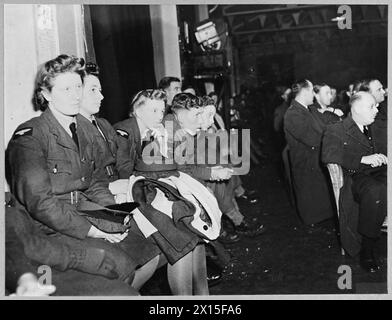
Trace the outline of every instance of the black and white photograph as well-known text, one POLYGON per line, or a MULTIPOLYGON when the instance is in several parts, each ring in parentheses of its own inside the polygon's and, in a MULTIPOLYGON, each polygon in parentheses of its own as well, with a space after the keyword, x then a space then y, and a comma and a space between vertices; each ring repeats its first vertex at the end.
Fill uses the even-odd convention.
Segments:
MULTIPOLYGON (((388 293, 388 245, 387 188, 388 154, 388 17, 392 14, 387 1, 368 3, 284 3, 276 1, 191 3, 108 3, 56 3, 4 4, 3 60, 4 226, 4 294, 10 299, 76 297, 123 299, 197 297, 211 298, 314 297, 385 297, 388 293)), ((203 311, 212 314, 241 314, 234 304, 203 311)), ((158 304, 149 310, 150 315, 168 314, 168 310, 158 304)), ((178 317, 187 310, 172 310, 178 317)))

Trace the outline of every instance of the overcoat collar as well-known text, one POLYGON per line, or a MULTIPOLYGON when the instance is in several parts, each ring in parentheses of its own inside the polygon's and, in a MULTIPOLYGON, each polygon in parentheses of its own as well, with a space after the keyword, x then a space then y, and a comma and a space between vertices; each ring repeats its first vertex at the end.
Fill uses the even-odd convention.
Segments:
POLYGON ((322 133, 323 131, 323 126, 320 121, 320 118, 315 115, 311 112, 309 108, 308 109, 306 108, 300 103, 295 100, 293 100, 291 104, 291 106, 292 106, 307 117, 312 118, 312 119, 315 124, 314 128, 319 132, 322 133))
POLYGON ((368 148, 372 148, 372 144, 361 131, 358 126, 351 117, 352 116, 348 116, 347 118, 343 120, 343 125, 346 133, 355 140, 362 144, 363 145, 368 148))

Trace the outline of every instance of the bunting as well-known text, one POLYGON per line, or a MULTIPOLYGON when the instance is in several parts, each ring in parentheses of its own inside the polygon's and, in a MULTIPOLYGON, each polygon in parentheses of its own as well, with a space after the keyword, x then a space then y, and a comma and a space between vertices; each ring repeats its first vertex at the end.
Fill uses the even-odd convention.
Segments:
POLYGON ((296 13, 292 13, 292 16, 294 20, 296 26, 300 25, 299 24, 299 21, 301 13, 302 12, 294 12, 296 13))

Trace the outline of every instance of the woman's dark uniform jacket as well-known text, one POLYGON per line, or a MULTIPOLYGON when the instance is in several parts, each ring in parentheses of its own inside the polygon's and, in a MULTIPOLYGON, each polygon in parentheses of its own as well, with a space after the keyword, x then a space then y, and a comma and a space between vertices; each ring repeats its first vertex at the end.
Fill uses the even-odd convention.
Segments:
POLYGON ((178 166, 178 170, 183 172, 202 182, 206 181, 211 179, 211 173, 212 171, 210 167, 203 165, 197 165, 197 136, 192 136, 187 132, 181 141, 179 135, 177 139, 173 139, 176 137, 176 133, 182 129, 180 125, 174 114, 169 114, 164 117, 163 123, 172 122, 173 130, 172 144, 173 146, 173 153, 182 151, 181 157, 183 156, 189 163, 186 161, 180 165, 176 160, 178 166), (188 148, 184 148, 186 142, 192 140, 193 140, 194 148, 192 151, 188 148), (189 159, 194 159, 194 163, 190 163, 189 159), (184 147, 180 147, 181 144, 184 147))
MULTIPOLYGON (((376 212, 371 213, 373 218, 377 219, 376 223, 369 223, 365 220, 360 223, 358 213, 358 205, 354 198, 353 191, 356 190, 355 184, 362 185, 369 178, 373 177, 381 182, 381 188, 384 188, 385 194, 380 195, 385 197, 383 201, 383 206, 386 206, 386 166, 374 168, 368 165, 361 164, 362 157, 373 154, 378 152, 376 146, 375 139, 368 139, 360 130, 350 115, 343 121, 327 127, 323 140, 322 155, 322 160, 325 164, 332 163, 338 164, 343 167, 344 179, 344 183, 339 198, 341 239, 342 244, 345 249, 351 256, 355 256, 360 250, 361 234, 375 233, 379 233, 385 216, 380 209, 377 215, 376 212)), ((371 130, 369 135, 372 137, 371 130)), ((370 192, 370 189, 365 192, 370 192)))
MULTIPOLYGON (((96 167, 98 146, 92 144, 89 139, 88 127, 82 124, 79 118, 77 122, 77 129, 79 144, 79 150, 72 139, 55 118, 48 108, 38 117, 32 119, 19 126, 12 137, 7 150, 7 161, 9 169, 10 185, 11 191, 16 199, 16 206, 20 206, 25 209, 41 229, 47 234, 67 240, 70 236, 72 240, 80 239, 80 244, 105 249, 115 255, 114 261, 127 260, 128 268, 128 275, 121 275, 130 277, 137 266, 142 265, 160 253, 159 249, 150 240, 143 237, 132 219, 128 236, 121 242, 117 244, 111 244, 101 239, 95 239, 87 237, 88 232, 92 224, 78 209, 82 207, 88 210, 114 204, 114 198, 108 188, 108 181, 101 169, 96 167)), ((91 219, 98 226, 110 227, 111 223, 97 219, 91 219)), ((116 223, 111 230, 119 232, 124 231, 124 226, 116 223)))
POLYGON ((324 129, 324 124, 309 111, 294 99, 291 105, 284 116, 284 128, 289 148, 290 159, 292 168, 293 180, 299 214, 305 224, 309 225, 317 223, 334 216, 333 205, 332 190, 330 190, 329 178, 325 168, 321 164, 320 158, 321 146, 321 142, 324 129))
POLYGON ((95 117, 97 125, 102 132, 102 134, 99 131, 94 125, 80 114, 76 116, 88 126, 91 131, 93 140, 98 146, 99 150, 98 161, 97 166, 103 169, 104 174, 107 176, 110 182, 117 180, 119 176, 117 168, 117 135, 115 130, 107 120, 103 118, 95 117), (105 138, 101 135, 104 134, 105 138))
POLYGON ((118 123, 113 126, 116 131, 117 135, 117 141, 118 145, 117 154, 117 167, 120 179, 128 179, 133 173, 135 165, 135 161, 140 157, 142 153, 141 146, 142 142, 139 128, 135 117, 133 116, 118 123))
MULTIPOLYGON (((211 174, 212 170, 211 167, 219 165, 220 153, 218 145, 216 149, 216 163, 208 163, 208 153, 209 155, 207 137, 206 133, 202 132, 196 136, 192 136, 186 132, 184 139, 180 141, 173 141, 173 150, 182 151, 182 155, 189 163, 178 164, 178 170, 186 173, 201 182, 212 190, 218 202, 220 210, 225 214, 226 213, 233 209, 234 190, 237 185, 238 187, 238 180, 233 178, 233 177, 225 181, 211 181, 211 174), (204 141, 205 145, 205 156, 198 154, 197 146, 204 141), (193 149, 179 147, 180 145, 185 143, 193 139, 193 149), (200 163, 198 158, 203 159, 204 163, 200 163)), ((167 120, 173 122, 174 135, 181 127, 178 121, 172 113, 164 117, 164 124, 167 120)))
MULTIPOLYGON (((209 181, 211 178, 211 167, 205 164, 197 164, 197 156, 194 164, 190 163, 186 163, 178 164, 177 162, 178 171, 184 172, 208 187, 212 190, 218 202, 219 208, 224 214, 233 208, 234 185, 235 181, 231 179, 227 182, 221 182, 209 181)), ((186 159, 191 159, 197 152, 197 136, 191 136, 186 132, 182 140, 179 139, 181 135, 177 139, 181 141, 177 141, 172 137, 168 139, 172 142, 173 154, 182 150, 182 156, 186 159), (193 139, 194 149, 190 150, 187 148, 178 148, 180 145, 185 143, 189 139, 193 139), (187 154, 187 152, 191 152, 193 154, 187 154)), ((228 264, 229 258, 223 247, 217 240, 208 242, 214 249, 222 263, 224 265, 228 264)), ((173 134, 175 137, 176 132, 181 129, 180 125, 174 114, 169 114, 164 117, 163 123, 167 126, 167 122, 172 122, 173 134)), ((219 155, 218 153, 217 159, 219 159, 219 155)))

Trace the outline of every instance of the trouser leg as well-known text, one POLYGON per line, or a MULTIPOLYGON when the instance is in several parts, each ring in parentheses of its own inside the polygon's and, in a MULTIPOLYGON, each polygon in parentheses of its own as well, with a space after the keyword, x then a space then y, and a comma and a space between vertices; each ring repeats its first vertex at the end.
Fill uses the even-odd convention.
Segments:
POLYGON ((376 238, 380 237, 381 227, 387 213, 387 189, 385 184, 375 179, 369 178, 358 182, 353 185, 354 196, 359 203, 359 217, 358 230, 360 234, 369 238, 376 238))

